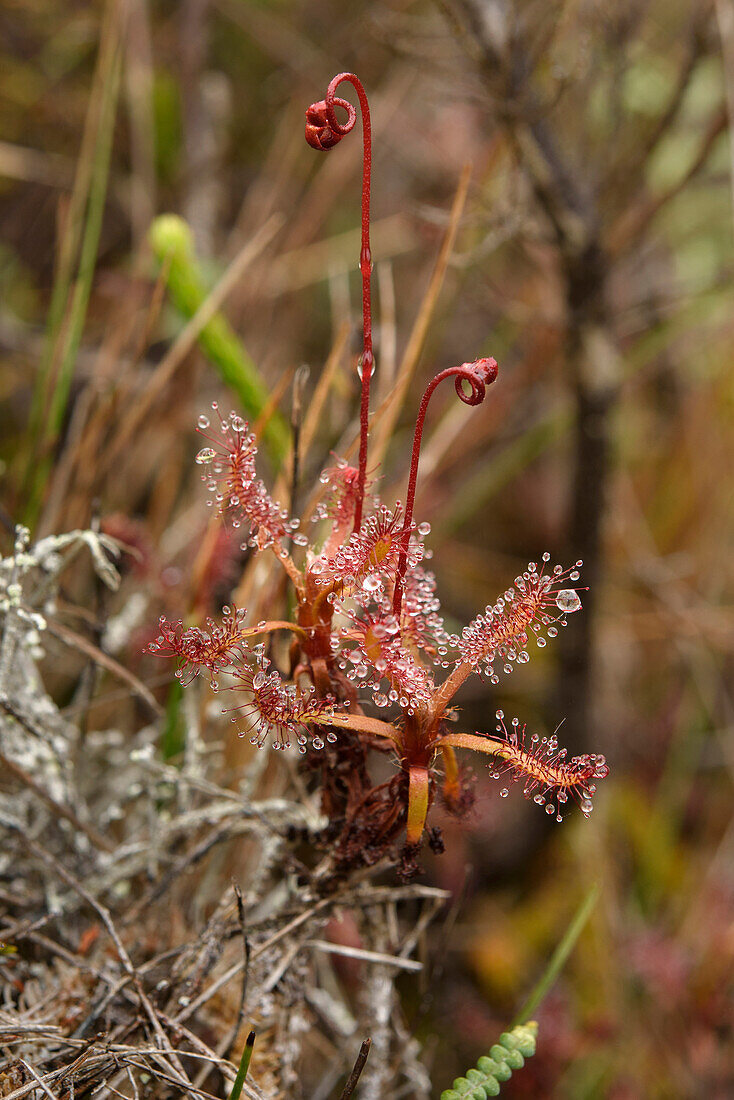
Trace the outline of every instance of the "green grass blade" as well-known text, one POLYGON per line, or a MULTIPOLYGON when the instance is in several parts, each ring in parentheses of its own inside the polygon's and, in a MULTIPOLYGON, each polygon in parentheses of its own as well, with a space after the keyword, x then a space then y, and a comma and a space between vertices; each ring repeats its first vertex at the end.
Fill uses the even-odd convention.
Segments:
POLYGON ((255 1031, 251 1031, 247 1038, 241 1059, 239 1069, 231 1090, 229 1094, 228 1100, 238 1100, 240 1098, 251 1060, 255 1038, 255 1031))
POLYGON ((106 91, 99 137, 95 151, 88 211, 81 251, 78 275, 73 296, 68 329, 59 374, 51 400, 46 428, 48 438, 54 438, 60 429, 66 409, 75 364, 81 340, 93 279, 106 197, 116 107, 120 84, 122 53, 118 45, 115 55, 106 91))
POLYGON ((84 223, 93 171, 93 152, 99 139, 103 108, 101 92, 108 84, 108 74, 114 57, 117 28, 114 4, 109 3, 101 33, 97 64, 71 196, 65 218, 64 230, 60 240, 46 325, 45 341, 33 394, 28 436, 37 446, 47 405, 50 375, 67 306, 84 223))
POLYGON ((179 680, 177 679, 172 682, 166 703, 164 727, 161 736, 161 753, 166 762, 180 757, 184 752, 186 744, 186 729, 184 720, 182 704, 183 700, 183 689, 179 680))
POLYGON ((51 368, 55 354, 56 342, 53 338, 54 330, 61 327, 60 308, 63 313, 68 287, 66 262, 55 287, 49 324, 46 355, 50 357, 44 363, 34 399, 31 432, 37 423, 37 438, 41 459, 33 463, 34 469, 25 518, 31 525, 36 520, 52 465, 50 449, 62 425, 66 410, 77 356, 81 341, 94 274, 107 190, 114 126, 122 67, 122 47, 118 36, 113 45, 108 70, 102 83, 102 99, 91 167, 88 202, 81 244, 78 271, 61 352, 59 368, 50 398, 46 394, 52 377, 51 368), (48 410, 44 420, 42 411, 48 399, 48 410))
POLYGON ((513 1026, 525 1023, 534 1014, 536 1009, 552 987, 575 945, 595 906, 600 892, 600 886, 595 882, 582 900, 563 937, 557 946, 543 974, 516 1017, 513 1026))

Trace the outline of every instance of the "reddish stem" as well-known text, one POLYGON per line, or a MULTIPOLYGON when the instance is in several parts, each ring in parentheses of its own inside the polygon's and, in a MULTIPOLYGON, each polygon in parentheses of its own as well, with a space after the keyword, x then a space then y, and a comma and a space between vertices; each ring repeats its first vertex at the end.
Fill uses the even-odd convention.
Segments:
POLYGON ((490 357, 447 369, 437 374, 426 388, 420 406, 416 423, 406 501, 405 518, 395 584, 393 602, 393 614, 399 619, 402 603, 402 597, 412 523, 420 450, 426 415, 431 396, 440 383, 448 377, 454 377, 457 395, 465 403, 473 406, 481 403, 484 399, 487 385, 495 380, 498 370, 496 361, 490 357), (469 383, 470 392, 466 394, 462 384, 465 380, 469 383))
POLYGON ((336 90, 344 82, 351 82, 358 96, 362 115, 363 135, 362 214, 362 234, 359 266, 362 278, 363 349, 360 369, 361 379, 360 442, 358 476, 354 524, 354 530, 360 530, 365 492, 367 464, 370 383, 374 365, 372 337, 371 288, 372 261, 369 235, 372 144, 371 120, 367 95, 361 82, 355 74, 345 72, 334 77, 328 87, 325 100, 311 105, 307 112, 306 139, 314 148, 329 149, 354 128, 356 120, 356 110, 348 101, 336 96, 336 90), (347 111, 347 121, 341 125, 336 116, 336 105, 347 111))

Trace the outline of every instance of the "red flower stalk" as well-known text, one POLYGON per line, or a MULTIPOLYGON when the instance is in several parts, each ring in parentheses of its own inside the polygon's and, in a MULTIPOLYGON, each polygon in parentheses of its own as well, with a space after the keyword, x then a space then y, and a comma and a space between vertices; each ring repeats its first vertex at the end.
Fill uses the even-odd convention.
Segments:
POLYGON ((497 378, 498 368, 496 361, 492 358, 483 358, 460 366, 449 368, 438 373, 426 388, 420 406, 416 423, 406 503, 405 524, 396 578, 393 601, 393 612, 399 619, 401 610, 403 586, 407 562, 421 444, 427 410, 431 397, 440 382, 449 377, 454 377, 457 396, 465 403, 474 406, 480 404, 484 399, 487 386, 497 378), (466 380, 470 388, 468 393, 464 390, 463 384, 466 380))
POLYGON ((369 398, 371 377, 374 370, 374 361, 372 341, 371 284, 372 261, 369 235, 370 223, 371 151, 372 142, 370 113, 367 95, 361 82, 355 74, 345 72, 334 77, 328 87, 325 99, 312 104, 306 112, 306 141, 315 149, 325 151, 332 148, 353 129, 356 121, 356 110, 348 101, 336 96, 336 90, 344 82, 351 82, 357 93, 362 114, 363 134, 362 215, 362 237, 359 263, 362 279, 363 336, 363 352, 359 369, 361 381, 360 435, 358 486, 354 520, 354 531, 360 530, 366 481, 369 416, 369 398), (336 116, 337 105, 347 111, 347 121, 341 125, 336 116))

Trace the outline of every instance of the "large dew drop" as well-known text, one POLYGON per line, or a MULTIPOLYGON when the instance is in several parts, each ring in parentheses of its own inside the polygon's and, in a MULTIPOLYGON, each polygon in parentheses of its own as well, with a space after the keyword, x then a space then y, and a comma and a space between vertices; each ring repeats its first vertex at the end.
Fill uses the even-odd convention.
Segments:
POLYGON ((559 609, 564 613, 572 613, 578 611, 582 606, 581 601, 576 591, 572 589, 567 589, 559 592, 556 599, 556 603, 559 609))
POLYGON ((201 449, 196 456, 195 460, 197 464, 208 464, 215 458, 216 452, 210 447, 206 447, 201 449))
MULTIPOLYGON (((364 371, 364 362, 365 358, 364 356, 359 359, 357 366, 357 373, 360 380, 362 380, 364 371)), ((372 357, 370 373, 370 378, 374 375, 376 366, 374 359, 372 357)), ((369 355, 368 357, 367 356, 369 362, 369 355)))

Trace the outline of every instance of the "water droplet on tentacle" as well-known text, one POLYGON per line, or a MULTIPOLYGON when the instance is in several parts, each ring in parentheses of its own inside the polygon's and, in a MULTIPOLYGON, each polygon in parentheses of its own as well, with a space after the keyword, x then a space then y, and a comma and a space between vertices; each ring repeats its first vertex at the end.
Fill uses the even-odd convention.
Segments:
POLYGON ((566 589, 559 592, 556 598, 556 603, 559 609, 564 613, 572 613, 579 610, 582 606, 581 601, 576 591, 572 589, 566 589))

